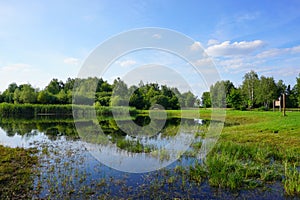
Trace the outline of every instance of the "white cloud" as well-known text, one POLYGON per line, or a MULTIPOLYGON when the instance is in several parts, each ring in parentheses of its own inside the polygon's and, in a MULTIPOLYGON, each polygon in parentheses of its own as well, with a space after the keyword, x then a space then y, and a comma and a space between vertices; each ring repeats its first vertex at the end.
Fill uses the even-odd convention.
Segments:
POLYGON ((276 48, 264 51, 256 56, 258 57, 256 58, 261 58, 259 59, 265 58, 269 58, 273 57, 280 56, 291 53, 291 54, 296 53, 300 53, 300 45, 298 46, 297 46, 289 48, 276 48))
POLYGON ((209 58, 201 58, 203 59, 195 60, 197 61, 190 63, 193 64, 194 66, 201 67, 206 67, 214 65, 213 61, 209 58))
POLYGON ((201 43, 196 41, 196 42, 193 43, 190 47, 191 51, 196 51, 200 49, 201 47, 201 43))
POLYGON ((65 58, 63 61, 65 64, 76 65, 80 64, 79 63, 79 59, 72 57, 67 57, 69 58, 65 58))
POLYGON ((219 44, 219 41, 214 39, 210 39, 207 43, 208 46, 219 44))
POLYGON ((208 55, 213 56, 230 56, 241 55, 245 55, 249 54, 262 47, 265 44, 260 40, 257 40, 248 42, 247 41, 237 42, 231 43, 230 41, 226 41, 220 44, 213 45, 208 47, 206 51, 208 55))
POLYGON ((31 67, 30 65, 22 63, 14 63, 16 64, 12 64, 6 65, 0 68, 0 71, 5 72, 14 72, 12 71, 19 72, 30 71, 31 67))
POLYGON ((258 58, 263 59, 261 58, 266 58, 273 57, 277 56, 283 53, 284 53, 285 50, 281 49, 271 49, 269 50, 263 51, 263 52, 258 54, 257 57, 258 58))
POLYGON ((239 57, 240 58, 236 58, 225 60, 220 61, 218 64, 226 68, 227 69, 237 69, 242 67, 249 66, 249 63, 245 63, 244 64, 245 60, 239 57))
POLYGON ((260 13, 258 12, 254 12, 256 13, 245 13, 236 17, 236 21, 240 23, 245 21, 249 21, 257 19, 260 15, 260 13))
POLYGON ((136 62, 135 60, 125 60, 123 61, 117 61, 116 63, 120 65, 122 67, 126 67, 131 66, 137 63, 136 62))
POLYGON ((300 53, 300 45, 298 46, 297 46, 290 48, 291 53, 300 53))
POLYGON ((159 34, 155 34, 151 36, 156 39, 161 39, 163 37, 159 34))

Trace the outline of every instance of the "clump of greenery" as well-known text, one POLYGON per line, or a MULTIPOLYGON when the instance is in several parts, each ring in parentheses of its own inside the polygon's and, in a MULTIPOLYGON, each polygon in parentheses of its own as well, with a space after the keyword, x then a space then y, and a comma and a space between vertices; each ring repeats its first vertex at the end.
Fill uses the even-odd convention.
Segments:
POLYGON ((125 150, 129 152, 136 153, 148 153, 155 149, 153 146, 148 145, 144 145, 137 140, 138 141, 122 139, 118 139, 116 143, 117 147, 121 149, 125 150))
POLYGON ((213 186, 233 189, 246 188, 251 188, 259 186, 263 183, 281 180, 281 176, 282 168, 278 159, 282 158, 282 155, 274 149, 267 146, 263 146, 255 145, 238 144, 231 142, 222 142, 217 145, 212 152, 207 158, 206 163, 208 170, 209 183, 213 186))
POLYGON ((287 195, 291 195, 292 196, 296 195, 300 195, 300 171, 297 169, 295 164, 292 166, 290 166, 286 161, 285 166, 285 178, 283 182, 284 184, 284 188, 287 195))
POLYGON ((33 177, 32 175, 34 167, 38 162, 37 156, 31 154, 37 153, 37 149, 30 149, 26 150, 22 148, 13 148, 5 147, 0 145, 0 186, 1 190, 0 195, 0 199, 27 199, 31 198, 33 190, 33 177))

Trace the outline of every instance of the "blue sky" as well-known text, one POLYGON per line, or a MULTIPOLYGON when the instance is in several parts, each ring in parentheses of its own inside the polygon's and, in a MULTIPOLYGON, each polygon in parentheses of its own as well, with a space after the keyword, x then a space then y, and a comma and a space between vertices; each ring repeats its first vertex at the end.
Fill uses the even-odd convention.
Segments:
MULTIPOLYGON (((300 1, 296 0, 282 1, 273 0, 260 1, 252 0, 237 1, 233 0, 223 1, 210 0, 206 1, 170 1, 166 0, 140 1, 46 1, 0 1, 0 91, 4 90, 10 83, 15 82, 19 84, 30 83, 35 87, 43 88, 53 77, 64 81, 69 77, 76 77, 85 58, 102 42, 116 34, 136 28, 151 27, 158 27, 170 29, 180 32, 199 42, 215 63, 222 79, 229 79, 237 86, 242 83, 242 78, 245 73, 253 69, 260 75, 273 76, 277 82, 280 78, 287 84, 294 85, 296 77, 300 72, 300 1)), ((109 80, 124 73, 121 69, 127 66, 140 64, 133 55, 117 61, 112 69, 105 78, 109 80)))

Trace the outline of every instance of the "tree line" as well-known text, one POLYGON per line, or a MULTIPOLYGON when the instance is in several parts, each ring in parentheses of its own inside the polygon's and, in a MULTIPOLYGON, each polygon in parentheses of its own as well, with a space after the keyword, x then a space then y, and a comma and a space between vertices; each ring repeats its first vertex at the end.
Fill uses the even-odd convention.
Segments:
POLYGON ((156 83, 148 83, 144 84, 142 81, 136 86, 134 85, 129 87, 126 83, 119 78, 115 79, 111 84, 101 78, 92 77, 84 79, 75 78, 69 78, 64 82, 55 78, 51 80, 47 86, 42 90, 33 87, 29 84, 24 84, 18 85, 12 82, 2 94, 0 91, 0 103, 4 102, 8 103, 19 104, 70 104, 74 103, 80 105, 94 105, 103 107, 110 106, 130 106, 139 109, 148 109, 155 104, 160 104, 166 109, 177 109, 185 107, 194 107, 198 105, 205 107, 227 107, 236 109, 257 108, 269 109, 273 105, 273 100, 277 100, 282 94, 286 94, 286 106, 291 108, 300 107, 300 73, 296 79, 296 83, 293 87, 285 84, 281 79, 276 83, 273 77, 260 76, 254 71, 250 71, 244 75, 242 84, 237 87, 229 80, 218 81, 210 87, 210 91, 203 93, 200 100, 190 91, 182 93, 176 88, 171 88, 166 85, 160 85, 156 83), (72 98, 75 90, 77 98, 72 98), (89 88, 96 88, 92 93, 89 88))
POLYGON ((115 79, 113 83, 111 84, 101 78, 91 77, 86 79, 74 78, 69 78, 64 82, 54 78, 50 82, 45 88, 41 90, 29 84, 24 84, 18 85, 15 83, 11 83, 3 93, 0 93, 0 103, 5 102, 15 104, 71 104, 73 103, 81 105, 92 105, 94 104, 98 106, 123 105, 128 105, 128 98, 129 100, 129 105, 138 109, 148 109, 155 104, 160 104, 166 109, 178 109, 181 107, 194 107, 197 97, 190 91, 182 93, 176 88, 171 88, 165 85, 160 85, 156 83, 147 83, 145 84, 141 81, 138 86, 127 86, 127 84, 119 78, 115 79), (90 88, 95 88, 94 92, 90 92, 90 88), (76 93, 76 98, 73 98, 74 90, 76 93))
POLYGON ((234 86, 232 82, 228 80, 219 81, 212 85, 209 92, 204 92, 201 98, 203 107, 226 107, 243 110, 244 109, 261 108, 267 110, 272 107, 273 101, 283 97, 282 96, 284 93, 286 97, 286 107, 293 108, 300 107, 300 73, 296 79, 296 84, 292 87, 289 85, 284 84, 284 83, 281 79, 276 83, 273 77, 267 77, 263 76, 259 77, 255 71, 250 71, 243 76, 243 80, 242 84, 238 87, 234 86))

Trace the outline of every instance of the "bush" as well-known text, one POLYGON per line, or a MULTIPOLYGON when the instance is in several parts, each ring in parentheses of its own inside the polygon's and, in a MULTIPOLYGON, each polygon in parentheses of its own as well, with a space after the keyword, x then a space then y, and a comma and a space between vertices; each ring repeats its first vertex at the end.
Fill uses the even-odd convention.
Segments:
POLYGON ((242 111, 246 111, 246 106, 240 106, 239 110, 240 109, 242 111))
POLYGON ((258 108, 258 111, 268 111, 270 109, 264 106, 262 106, 258 108))

